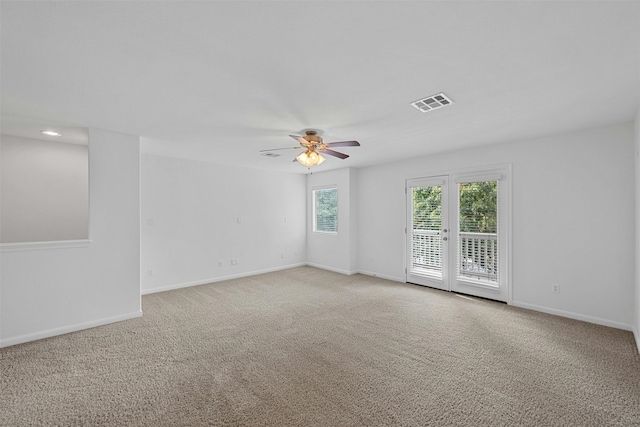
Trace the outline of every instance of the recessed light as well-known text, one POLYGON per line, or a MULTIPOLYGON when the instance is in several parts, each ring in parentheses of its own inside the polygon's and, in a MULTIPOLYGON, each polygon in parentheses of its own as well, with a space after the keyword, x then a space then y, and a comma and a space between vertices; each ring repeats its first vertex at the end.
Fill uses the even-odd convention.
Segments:
POLYGON ((61 136, 62 134, 58 132, 47 130, 42 130, 41 133, 48 136, 61 136))

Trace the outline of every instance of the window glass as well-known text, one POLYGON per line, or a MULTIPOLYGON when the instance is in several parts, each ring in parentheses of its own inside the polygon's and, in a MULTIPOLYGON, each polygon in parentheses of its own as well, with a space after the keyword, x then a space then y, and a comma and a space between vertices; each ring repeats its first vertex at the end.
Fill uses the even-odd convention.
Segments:
POLYGON ((462 278, 498 282, 498 181, 479 181, 458 183, 459 211, 458 277, 462 278))
POLYGON ((314 232, 333 233, 337 233, 337 188, 325 188, 321 189, 313 190, 314 218, 314 232))

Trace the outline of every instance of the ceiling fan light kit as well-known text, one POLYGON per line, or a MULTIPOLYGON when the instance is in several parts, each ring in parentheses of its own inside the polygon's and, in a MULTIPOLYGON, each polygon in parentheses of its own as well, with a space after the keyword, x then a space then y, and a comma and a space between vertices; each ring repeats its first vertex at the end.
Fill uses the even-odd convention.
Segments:
POLYGON ((309 168, 315 165, 319 165, 323 163, 326 159, 321 155, 315 152, 316 151, 307 150, 296 157, 296 160, 303 165, 309 168))
MULTIPOLYGON (((294 147, 290 149, 298 149, 302 148, 306 150, 299 155, 294 160, 310 169, 313 166, 322 164, 326 159, 322 153, 336 157, 341 159, 345 159, 349 157, 348 155, 329 149, 329 147, 339 147, 360 146, 359 141, 345 141, 324 143, 323 138, 317 135, 317 131, 311 130, 307 130, 305 136, 289 135, 292 138, 298 141, 301 147, 294 147)), ((276 149, 262 150, 262 152, 266 152, 290 148, 274 148, 276 149)))

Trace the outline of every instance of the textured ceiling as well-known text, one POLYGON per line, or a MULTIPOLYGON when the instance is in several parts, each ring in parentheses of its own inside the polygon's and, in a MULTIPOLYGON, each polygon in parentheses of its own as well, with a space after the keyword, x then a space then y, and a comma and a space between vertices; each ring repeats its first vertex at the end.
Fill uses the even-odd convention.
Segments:
POLYGON ((305 174, 306 168, 291 162, 296 152, 280 151, 278 159, 258 155, 261 149, 295 146, 287 135, 317 128, 326 141, 358 139, 362 147, 340 149, 351 156, 347 161, 331 158, 316 170, 371 165, 448 150, 542 136, 633 120, 640 106, 640 2, 519 2, 361 2, 131 2, 4 2, 0 3, 2 120, 10 130, 21 124, 49 126, 94 127, 142 136, 144 152, 305 174), (440 92, 446 93, 455 104, 429 113, 421 113, 409 103, 440 92))

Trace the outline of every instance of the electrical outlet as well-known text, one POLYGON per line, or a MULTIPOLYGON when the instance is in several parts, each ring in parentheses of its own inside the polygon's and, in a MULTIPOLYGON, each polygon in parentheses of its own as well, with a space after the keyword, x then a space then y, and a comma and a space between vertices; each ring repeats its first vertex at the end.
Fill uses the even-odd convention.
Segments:
POLYGON ((560 285, 558 284, 552 284, 552 288, 551 289, 552 293, 554 293, 558 294, 560 291, 560 285))
POLYGON ((153 275, 153 270, 149 269, 147 273, 148 277, 152 277, 153 275))
POLYGON ((224 262, 223 260, 219 260, 218 263, 218 267, 222 267, 224 266, 224 262))
POLYGON ((231 258, 231 265, 238 265, 238 259, 233 258, 232 260, 231 258))
POLYGON ((285 257, 285 253, 283 252, 281 252, 281 258, 284 259, 285 257))

